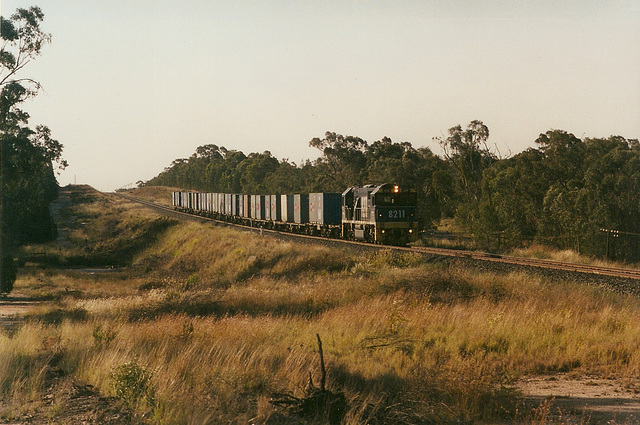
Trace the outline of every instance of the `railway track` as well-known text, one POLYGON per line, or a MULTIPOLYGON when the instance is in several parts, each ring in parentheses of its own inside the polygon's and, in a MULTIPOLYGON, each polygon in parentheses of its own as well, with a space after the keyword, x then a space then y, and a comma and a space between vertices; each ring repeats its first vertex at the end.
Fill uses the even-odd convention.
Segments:
POLYGON ((412 250, 438 255, 443 255, 460 257, 500 263, 551 269, 564 271, 586 273, 623 278, 636 279, 640 280, 640 270, 618 268, 585 264, 560 262, 552 260, 539 259, 522 257, 506 256, 480 252, 468 251, 459 251, 447 249, 415 247, 412 250))
MULTIPOLYGON (((332 240, 332 242, 374 249, 378 248, 391 249, 396 251, 412 252, 440 256, 481 261, 499 264, 519 266, 524 267, 586 274, 626 279, 640 280, 640 270, 600 266, 587 264, 567 263, 558 261, 532 258, 508 256, 475 251, 465 251, 441 248, 421 247, 404 247, 375 245, 370 243, 355 241, 347 241, 338 239, 332 240)), ((250 227, 177 211, 170 207, 139 198, 117 193, 116 195, 128 200, 142 204, 167 215, 179 218, 214 222, 251 230, 267 234, 281 235, 285 234, 290 237, 311 240, 328 241, 322 237, 288 233, 257 227, 250 227)))

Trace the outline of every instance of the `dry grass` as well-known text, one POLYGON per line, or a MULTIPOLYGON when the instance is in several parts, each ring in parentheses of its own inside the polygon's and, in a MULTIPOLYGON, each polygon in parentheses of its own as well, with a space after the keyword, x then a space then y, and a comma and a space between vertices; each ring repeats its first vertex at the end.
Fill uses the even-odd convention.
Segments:
POLYGON ((523 257, 527 257, 580 264, 589 264, 606 267, 627 268, 633 268, 638 269, 640 266, 636 264, 630 264, 595 258, 582 255, 572 250, 560 250, 547 246, 535 244, 528 247, 515 249, 508 253, 508 255, 523 257))
POLYGON ((184 189, 168 187, 160 186, 145 186, 145 187, 134 189, 130 191, 127 191, 127 194, 154 202, 162 204, 167 206, 171 206, 171 196, 172 192, 177 191, 181 191, 184 189))
MULTIPOLYGON (((632 380, 640 376, 640 305, 637 299, 567 282, 553 283, 524 274, 501 276, 423 265, 419 256, 383 252, 365 256, 314 245, 300 245, 213 226, 181 223, 161 230, 155 243, 133 257, 133 268, 115 273, 89 273, 66 270, 23 270, 15 288, 53 301, 36 312, 14 333, 0 332, 0 395, 8 401, 0 411, 0 417, 11 418, 46 386, 48 371, 57 368, 111 396, 118 393, 116 378, 133 388, 140 376, 149 377, 154 397, 138 397, 132 404, 141 420, 151 423, 199 424, 206 423, 296 423, 268 402, 271 394, 284 392, 303 397, 311 373, 314 382, 320 381, 315 333, 322 336, 330 390, 344 392, 350 408, 342 423, 405 423, 499 422, 515 417, 519 399, 511 384, 519 376, 560 372, 596 375, 632 380), (128 376, 129 382, 114 372, 133 365, 140 374, 128 376)), ((523 420, 535 423, 541 412, 533 412, 523 420)))

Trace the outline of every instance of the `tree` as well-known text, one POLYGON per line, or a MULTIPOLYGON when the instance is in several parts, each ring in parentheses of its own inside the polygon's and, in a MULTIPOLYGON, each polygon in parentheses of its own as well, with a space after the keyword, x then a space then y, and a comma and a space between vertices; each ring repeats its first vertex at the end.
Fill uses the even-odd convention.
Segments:
POLYGON ((434 138, 442 147, 444 155, 456 174, 462 192, 454 202, 456 202, 456 217, 473 232, 476 222, 481 192, 483 172, 491 166, 497 159, 496 155, 489 149, 487 143, 489 135, 489 129, 482 121, 474 120, 464 129, 459 125, 449 129, 449 137, 434 138))
POLYGON ((489 129, 482 121, 474 120, 464 130, 458 125, 449 129, 449 135, 445 140, 444 138, 436 139, 442 147, 445 157, 456 171, 461 181, 465 197, 467 201, 477 201, 480 196, 482 175, 483 171, 496 161, 496 157, 487 146, 489 134, 489 129))
POLYGON ((475 234, 482 236, 487 247, 495 247, 496 239, 487 236, 498 232, 503 236, 501 248, 516 246, 524 242, 538 241, 561 248, 572 248, 582 253, 594 255, 605 254, 607 248, 599 229, 603 228, 619 230, 621 237, 616 240, 617 247, 616 256, 627 261, 637 261, 640 257, 640 192, 640 151, 635 140, 628 140, 616 135, 605 139, 587 139, 583 142, 572 134, 559 130, 551 130, 539 136, 537 140, 538 149, 531 148, 509 159, 498 161, 483 173, 482 195, 475 234))
POLYGON ((268 176, 276 171, 280 165, 279 161, 271 155, 268 150, 261 154, 256 153, 252 153, 248 155, 242 165, 242 171, 240 180, 242 184, 242 189, 244 193, 266 194, 268 190, 266 184, 268 176))
POLYGON ((37 6, 26 9, 19 9, 8 19, 0 18, 2 46, 0 50, 0 151, 1 173, 0 177, 1 203, 0 207, 1 235, 0 248, 2 255, 0 270, 0 293, 6 293, 11 290, 15 279, 14 252, 19 245, 29 242, 41 242, 52 238, 55 234, 55 226, 49 212, 48 205, 58 195, 53 163, 57 163, 61 170, 68 164, 61 158, 63 145, 51 137, 51 131, 45 126, 39 125, 33 130, 28 127, 29 114, 17 107, 37 93, 41 85, 31 78, 18 76, 20 72, 33 60, 41 54, 41 49, 51 41, 51 35, 42 31, 40 24, 45 16, 37 6))
POLYGON ((376 141, 369 146, 366 153, 367 163, 367 183, 397 183, 403 187, 415 190, 418 204, 418 219, 422 228, 429 228, 441 215, 441 204, 433 184, 434 180, 434 174, 440 173, 445 167, 443 161, 437 157, 427 148, 414 149, 410 142, 394 143, 389 137, 385 137, 381 140, 376 141))
POLYGON ((325 139, 313 138, 308 145, 321 151, 323 156, 317 160, 315 165, 322 171, 318 174, 320 179, 317 183, 317 190, 328 191, 342 191, 346 188, 356 184, 362 184, 366 165, 366 158, 365 153, 368 147, 368 143, 359 137, 349 136, 345 136, 331 132, 325 132, 325 139))
POLYGON ((582 169, 585 153, 585 144, 579 139, 572 134, 562 130, 551 130, 539 136, 535 143, 539 146, 539 150, 543 155, 549 178, 565 188, 569 188, 573 184, 581 184, 583 175, 582 169))
POLYGON ((486 170, 483 176, 481 208, 480 209, 480 227, 487 233, 501 233, 507 238, 506 243, 520 244, 523 240, 532 241, 539 232, 544 199, 550 183, 543 160, 543 153, 536 149, 529 149, 513 157, 496 162, 493 166, 486 170))
POLYGON ((285 159, 281 160, 277 169, 266 176, 264 184, 267 192, 273 194, 289 194, 303 192, 307 192, 302 189, 304 186, 304 181, 302 169, 285 159))

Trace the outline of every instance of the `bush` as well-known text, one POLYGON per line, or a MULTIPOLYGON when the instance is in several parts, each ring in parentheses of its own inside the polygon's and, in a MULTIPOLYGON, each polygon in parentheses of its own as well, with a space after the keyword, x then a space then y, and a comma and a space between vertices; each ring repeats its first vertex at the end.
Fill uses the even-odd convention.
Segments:
POLYGON ((155 404, 155 393, 152 382, 153 373, 144 367, 138 364, 136 359, 118 367, 111 373, 111 377, 116 397, 120 398, 130 407, 134 407, 142 400, 146 401, 147 405, 152 406, 155 404))

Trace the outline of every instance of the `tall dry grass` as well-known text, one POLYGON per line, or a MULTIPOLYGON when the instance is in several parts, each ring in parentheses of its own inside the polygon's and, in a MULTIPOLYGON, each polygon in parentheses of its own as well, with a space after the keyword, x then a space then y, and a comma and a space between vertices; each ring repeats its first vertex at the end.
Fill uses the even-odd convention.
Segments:
POLYGON ((134 257, 132 269, 121 273, 92 275, 76 271, 33 271, 21 274, 16 288, 49 293, 52 303, 31 314, 28 322, 15 332, 0 332, 0 394, 9 402, 0 408, 0 417, 12 417, 50 383, 48 376, 54 370, 97 387, 103 394, 114 396, 149 379, 153 395, 128 401, 143 422, 156 423, 199 424, 206 423, 290 423, 295 420, 269 402, 271 395, 282 392, 303 398, 310 376, 317 385, 321 376, 315 334, 322 337, 330 391, 344 392, 349 406, 342 423, 405 423, 500 422, 516 416, 520 395, 511 385, 520 376, 563 372, 577 376, 594 374, 632 381, 640 376, 640 306, 637 299, 569 282, 554 282, 525 274, 497 275, 423 264, 420 256, 382 251, 372 255, 338 250, 322 246, 298 244, 213 226, 181 223, 162 230, 155 243, 134 257), (122 370, 137 372, 123 376, 122 370))
POLYGON ((589 264, 606 267, 629 268, 639 269, 640 265, 636 264, 631 264, 618 262, 605 259, 592 257, 583 255, 575 251, 566 249, 562 250, 547 246, 536 244, 523 248, 517 248, 512 250, 509 255, 521 257, 527 257, 580 264, 589 264))
POLYGON ((127 190, 127 194, 161 204, 168 206, 172 206, 172 192, 177 191, 182 191, 183 189, 173 187, 157 186, 146 186, 128 191, 127 190))

